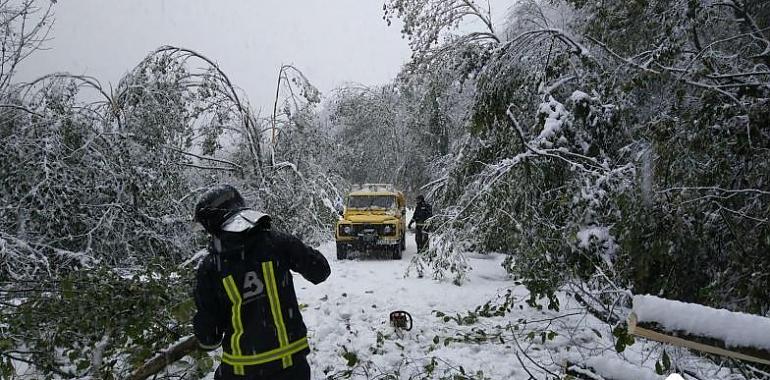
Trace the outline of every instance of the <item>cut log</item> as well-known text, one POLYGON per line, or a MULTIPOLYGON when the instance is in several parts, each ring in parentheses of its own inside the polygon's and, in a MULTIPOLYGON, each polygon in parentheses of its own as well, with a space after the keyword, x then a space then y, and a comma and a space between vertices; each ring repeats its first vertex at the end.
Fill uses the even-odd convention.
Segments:
POLYGON ((704 352, 762 364, 770 365, 770 319, 758 316, 715 309, 700 305, 683 303, 650 296, 634 296, 634 309, 628 318, 628 332, 633 335, 660 342, 704 352))
POLYGON ((194 336, 189 336, 169 348, 165 351, 154 357, 135 370, 128 379, 131 380, 144 380, 151 376, 160 372, 169 365, 177 361, 198 349, 199 345, 197 338, 194 336))
POLYGON ((593 369, 587 368, 583 365, 575 364, 567 362, 564 370, 565 374, 577 380, 607 380, 595 373, 593 369))

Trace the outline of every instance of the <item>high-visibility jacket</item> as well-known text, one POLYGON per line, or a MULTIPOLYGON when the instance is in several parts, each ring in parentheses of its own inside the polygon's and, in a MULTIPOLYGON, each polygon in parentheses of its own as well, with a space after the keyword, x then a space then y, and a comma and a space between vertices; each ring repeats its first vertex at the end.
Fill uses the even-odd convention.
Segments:
POLYGON ((274 231, 250 231, 240 233, 224 233, 219 238, 215 238, 209 248, 209 253, 199 266, 194 294, 197 310, 193 321, 195 334, 204 349, 214 349, 221 344, 223 348, 222 372, 238 375, 268 375, 292 366, 295 355, 305 355, 309 352, 306 334, 307 330, 302 318, 295 293, 291 271, 297 272, 315 285, 323 281, 331 274, 329 264, 322 254, 290 235, 274 231))

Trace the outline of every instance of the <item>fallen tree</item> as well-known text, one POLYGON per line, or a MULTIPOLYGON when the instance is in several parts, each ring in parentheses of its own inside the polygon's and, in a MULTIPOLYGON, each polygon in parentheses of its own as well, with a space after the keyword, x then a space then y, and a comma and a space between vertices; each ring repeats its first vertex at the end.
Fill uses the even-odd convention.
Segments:
POLYGON ((647 295, 634 296, 632 313, 628 316, 628 333, 660 342, 736 359, 770 365, 770 318, 692 304, 669 300, 647 295))

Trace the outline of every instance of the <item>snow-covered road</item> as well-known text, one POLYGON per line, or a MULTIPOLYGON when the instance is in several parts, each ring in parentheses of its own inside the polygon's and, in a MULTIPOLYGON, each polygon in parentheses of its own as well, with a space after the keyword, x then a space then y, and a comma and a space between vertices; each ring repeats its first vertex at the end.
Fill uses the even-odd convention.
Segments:
POLYGON ((410 260, 417 250, 411 233, 407 238, 407 248, 401 260, 362 258, 347 260, 336 260, 334 241, 324 244, 320 248, 329 261, 333 272, 326 282, 315 286, 295 274, 295 284, 300 302, 309 305, 303 313, 309 328, 315 330, 320 338, 324 338, 323 332, 333 320, 343 326, 346 320, 356 321, 362 318, 374 324, 385 324, 390 311, 402 309, 410 312, 415 318, 417 326, 427 318, 434 319, 431 315, 432 310, 454 310, 458 308, 466 310, 494 298, 500 288, 510 287, 511 283, 505 271, 500 265, 503 256, 495 255, 471 258, 473 269, 470 281, 462 286, 455 286, 447 281, 436 281, 429 278, 418 278, 413 270, 409 277, 404 277, 410 260))
MULTIPOLYGON (((313 352, 310 357, 315 379, 323 379, 329 374, 349 369, 349 361, 343 356, 346 351, 353 353, 358 360, 369 361, 376 372, 363 376, 364 367, 359 366, 354 372, 363 378, 387 374, 402 375, 420 373, 421 368, 401 368, 405 366, 423 366, 431 361, 426 355, 426 349, 437 335, 444 335, 437 330, 439 319, 432 312, 436 310, 452 314, 464 312, 497 297, 502 290, 511 286, 511 281, 501 265, 502 255, 474 256, 469 259, 473 269, 467 284, 456 286, 447 281, 437 281, 430 278, 417 278, 413 270, 411 276, 404 277, 411 259, 417 251, 412 233, 407 238, 407 247, 402 260, 360 258, 340 261, 336 259, 334 241, 319 247, 331 264, 332 273, 327 282, 314 286, 297 275, 295 284, 300 302, 307 305, 303 315, 308 328, 313 352), (389 313, 395 310, 406 310, 414 317, 414 329, 400 338, 388 323, 389 313)), ((455 350, 441 354, 437 351, 452 349, 442 346, 433 351, 444 360, 451 360, 451 365, 497 373, 504 372, 511 366, 475 346, 472 350, 455 350)))

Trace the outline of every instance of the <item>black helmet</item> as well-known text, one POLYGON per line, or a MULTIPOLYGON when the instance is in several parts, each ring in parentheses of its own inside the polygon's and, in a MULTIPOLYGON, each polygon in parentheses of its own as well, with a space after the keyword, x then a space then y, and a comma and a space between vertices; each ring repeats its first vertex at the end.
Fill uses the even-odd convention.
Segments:
POLYGON ((245 202, 243 198, 235 188, 229 185, 219 185, 208 190, 201 196, 195 207, 194 219, 202 225, 208 233, 215 234, 221 232, 222 225, 232 214, 245 208, 245 202))
POLYGON ((419 203, 420 203, 424 202, 425 199, 423 195, 419 195, 416 197, 416 201, 419 203))

